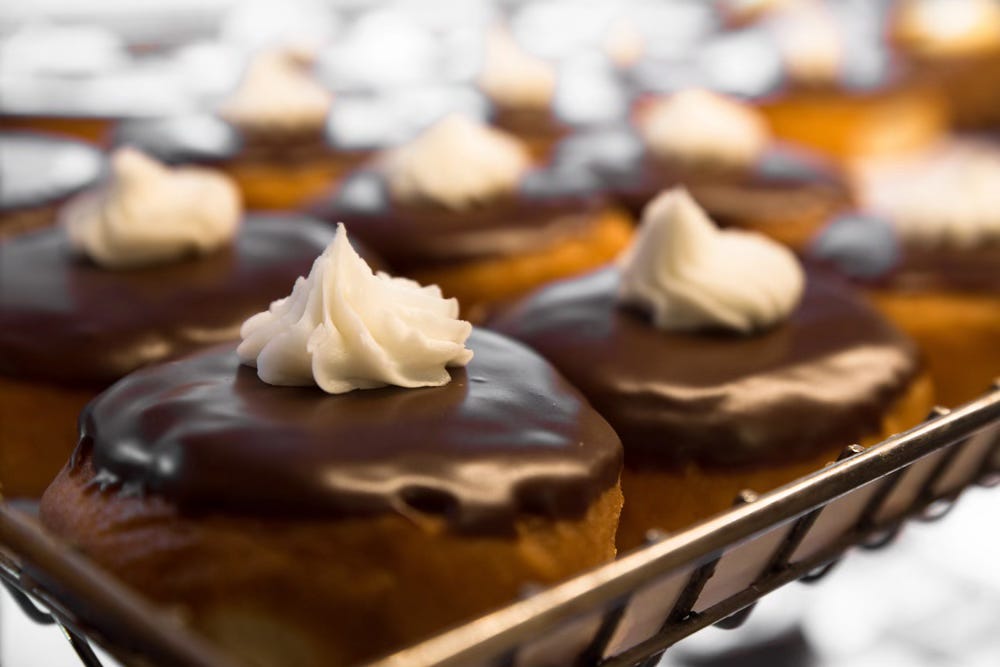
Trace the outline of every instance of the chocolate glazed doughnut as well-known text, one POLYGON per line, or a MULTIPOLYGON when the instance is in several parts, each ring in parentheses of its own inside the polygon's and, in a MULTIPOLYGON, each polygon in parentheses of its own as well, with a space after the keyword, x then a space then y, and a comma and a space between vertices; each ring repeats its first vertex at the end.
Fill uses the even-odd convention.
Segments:
POLYGON ((474 331, 468 343, 475 355, 466 368, 450 368, 450 384, 418 389, 391 387, 330 395, 314 387, 275 387, 261 382, 252 368, 241 367, 232 347, 222 347, 173 363, 141 370, 119 382, 89 405, 82 417, 81 441, 72 460, 42 499, 42 517, 48 526, 130 584, 161 602, 179 606, 198 628, 257 664, 323 665, 353 663, 414 641, 514 598, 525 582, 552 582, 613 557, 615 528, 622 498, 617 483, 622 457, 619 440, 607 423, 540 357, 513 341, 488 331, 474 331), (162 568, 181 559, 185 568, 162 568))
POLYGON ((353 235, 385 259, 402 274, 426 284, 439 284, 446 296, 458 298, 465 318, 478 321, 499 304, 515 298, 547 282, 587 271, 611 261, 627 243, 632 231, 626 215, 610 205, 603 196, 593 194, 592 180, 581 172, 538 170, 527 173, 515 192, 461 212, 430 203, 405 203, 394 201, 382 174, 374 170, 363 170, 348 178, 340 189, 330 197, 314 203, 309 212, 330 222, 345 222, 353 235))
POLYGON ((307 273, 314 259, 333 238, 334 232, 321 223, 302 218, 252 216, 245 221, 231 246, 204 256, 147 268, 118 271, 106 270, 75 254, 63 229, 42 230, 0 243, 0 395, 0 417, 6 432, 0 452, 0 478, 5 496, 39 495, 66 459, 72 447, 78 413, 85 403, 103 388, 134 369, 237 337, 242 320, 285 294, 296 278, 307 273))
POLYGON ((648 528, 677 529, 726 508, 742 488, 765 492, 834 459, 840 448, 854 442, 875 440, 919 422, 931 405, 930 391, 914 345, 837 280, 816 270, 808 271, 805 295, 787 322, 750 337, 720 332, 690 333, 666 332, 649 325, 644 315, 617 305, 618 270, 609 269, 543 289, 494 321, 491 326, 534 347, 575 383, 620 435, 627 454, 623 485, 628 501, 619 534, 619 548, 638 546, 648 528))
POLYGON ((583 191, 586 181, 570 182, 561 175, 534 172, 526 176, 518 192, 469 210, 452 211, 430 203, 416 205, 394 202, 384 179, 375 169, 357 172, 333 197, 315 203, 311 213, 322 219, 346 224, 352 236, 375 250, 397 269, 407 271, 430 265, 448 265, 528 252, 548 243, 564 241, 584 232, 591 218, 606 206, 601 195, 583 191))
POLYGON ((685 165, 658 158, 644 148, 638 134, 631 130, 583 133, 563 141, 557 150, 557 159, 567 168, 592 172, 617 201, 638 221, 646 204, 662 189, 683 183, 695 199, 721 227, 734 227, 760 232, 797 250, 802 250, 829 219, 853 207, 854 196, 843 174, 833 164, 806 150, 787 145, 771 146, 746 168, 723 167, 716 165, 685 165))

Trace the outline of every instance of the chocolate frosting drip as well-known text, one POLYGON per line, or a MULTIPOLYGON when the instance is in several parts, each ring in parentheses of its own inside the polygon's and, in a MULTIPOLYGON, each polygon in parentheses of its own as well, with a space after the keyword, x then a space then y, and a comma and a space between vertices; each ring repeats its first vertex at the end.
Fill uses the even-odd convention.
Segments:
POLYGON ((555 517, 580 516, 597 496, 615 485, 621 466, 621 446, 613 430, 549 364, 522 345, 491 332, 477 330, 468 341, 475 354, 468 367, 451 369, 451 382, 441 387, 410 389, 391 387, 330 395, 315 387, 274 387, 261 381, 253 368, 240 365, 232 346, 220 347, 177 362, 144 369, 126 377, 93 401, 81 416, 81 441, 74 459, 91 448, 98 483, 161 494, 187 513, 226 511, 249 514, 338 516, 390 512, 439 514, 455 528, 473 530, 512 530, 514 518, 525 513, 555 517))
POLYGON ((916 348, 839 281, 810 270, 802 303, 786 323, 760 334, 748 336, 720 332, 680 333, 657 330, 638 312, 621 308, 615 299, 620 276, 615 269, 609 269, 543 289, 495 322, 495 328, 533 346, 576 384, 617 431, 626 450, 627 466, 673 467, 695 462, 709 466, 742 466, 801 460, 880 431, 881 419, 919 371, 916 348))
POLYGON ((534 251, 561 239, 570 238, 580 230, 593 222, 594 216, 604 205, 603 197, 593 194, 593 179, 586 173, 551 170, 532 172, 523 179, 515 196, 489 202, 469 211, 456 211, 429 204, 402 204, 393 200, 381 174, 374 170, 363 170, 352 175, 331 198, 316 203, 310 210, 312 214, 331 222, 344 222, 352 235, 400 270, 508 256, 534 251))
POLYGON ((755 164, 745 170, 686 166, 657 159, 643 148, 641 140, 630 130, 598 131, 569 139, 560 147, 557 159, 569 168, 588 170, 635 216, 639 217, 645 204, 663 190, 678 185, 684 185, 720 226, 740 226, 742 221, 782 220, 792 216, 809 215, 819 221, 851 206, 853 200, 849 187, 841 174, 833 165, 810 153, 790 146, 778 145, 765 152, 755 164))
POLYGON ((106 162, 100 152, 92 147, 80 142, 27 132, 0 132, 0 213, 60 201, 98 182, 104 173, 106 162))
POLYGON ((307 274, 314 260, 334 237, 333 229, 309 219, 274 216, 253 216, 244 221, 232 246, 208 255, 141 269, 115 271, 104 269, 74 253, 62 228, 26 234, 0 244, 0 374, 67 384, 106 385, 134 369, 216 343, 237 338, 240 325, 249 316, 266 308, 272 300, 288 295, 296 278, 307 274))

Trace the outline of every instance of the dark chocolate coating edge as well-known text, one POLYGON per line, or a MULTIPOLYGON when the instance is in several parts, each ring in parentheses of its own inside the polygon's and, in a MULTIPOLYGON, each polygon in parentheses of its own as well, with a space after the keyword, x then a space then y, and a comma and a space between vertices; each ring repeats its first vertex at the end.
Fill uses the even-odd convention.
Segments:
POLYGON ((209 254, 145 268, 117 271, 104 269, 73 252, 63 228, 53 228, 21 235, 0 243, 0 375, 64 385, 105 386, 136 368, 238 337, 239 327, 246 318, 267 308, 271 301, 288 295, 297 277, 307 275, 313 262, 334 237, 334 230, 317 221, 293 216, 249 216, 241 226, 232 245, 209 254))
POLYGON ((576 385, 618 432, 626 451, 626 464, 631 467, 674 468, 694 463, 712 467, 749 467, 803 460, 880 432, 882 419, 922 368, 915 346, 840 281, 819 271, 810 271, 802 303, 785 323, 751 336, 716 332, 680 333, 657 330, 638 312, 618 306, 616 296, 618 277, 616 269, 605 270, 544 288, 492 322, 490 326, 537 349, 576 385))
POLYGON ((458 531, 509 532, 520 516, 580 517, 600 494, 616 485, 622 462, 620 442, 612 429, 550 365, 525 346, 492 332, 475 330, 468 343, 476 355, 466 368, 450 368, 451 382, 443 386, 414 389, 390 387, 330 395, 315 387, 275 387, 262 382, 251 367, 241 366, 232 347, 226 346, 130 374, 94 400, 81 415, 81 438, 74 461, 92 455, 99 486, 160 495, 187 514, 220 513, 261 516, 329 517, 416 512, 440 516, 458 531))

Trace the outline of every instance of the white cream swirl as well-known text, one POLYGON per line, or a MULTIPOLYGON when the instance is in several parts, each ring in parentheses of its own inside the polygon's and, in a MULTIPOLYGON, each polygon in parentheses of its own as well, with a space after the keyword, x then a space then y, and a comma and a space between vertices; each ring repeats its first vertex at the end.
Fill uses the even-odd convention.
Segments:
POLYGON ((72 246, 101 266, 114 269, 134 268, 162 263, 192 255, 205 254, 231 242, 237 231, 242 215, 242 205, 239 193, 233 182, 224 174, 201 168, 168 168, 135 149, 126 147, 116 150, 111 157, 111 175, 105 186, 74 198, 60 213, 60 221, 65 226, 72 246))
POLYGON ((261 51, 252 61, 236 90, 219 108, 219 115, 237 126, 253 129, 271 129, 286 130, 324 128, 332 103, 332 94, 311 76, 310 69, 315 59, 314 54, 305 49, 285 48, 261 51))
POLYGON ((525 52, 506 29, 496 27, 487 34, 484 62, 477 82, 484 93, 501 107, 517 109, 547 109, 551 103, 555 92, 556 82, 555 68, 551 63, 525 52))
POLYGON ((268 310, 253 316, 242 325, 238 355, 242 363, 256 368, 260 378, 269 384, 287 386, 319 386, 323 391, 334 394, 389 385, 412 387, 442 386, 451 380, 446 367, 467 365, 473 353, 464 345, 472 330, 471 324, 458 318, 458 302, 454 299, 444 299, 438 286, 421 286, 416 282, 379 273, 375 274, 350 245, 344 226, 340 224, 335 239, 313 265, 308 277, 297 279, 290 296, 273 302, 268 310))
POLYGON ((785 320, 798 304, 804 288, 804 272, 791 251, 759 234, 743 231, 718 229, 682 187, 663 192, 647 206, 635 240, 620 260, 622 278, 619 290, 619 300, 648 310, 656 327, 667 330, 727 329, 747 333, 766 328, 785 320))
POLYGON ((929 246, 973 247, 979 244, 1000 241, 1000 150, 984 142, 952 140, 921 155, 893 160, 884 160, 860 165, 857 169, 862 201, 867 209, 888 219, 906 243, 929 246))
POLYGON ((686 89, 655 103, 649 110, 642 123, 642 133, 645 143, 654 154, 662 158, 683 163, 712 164, 729 167, 745 167, 753 163, 773 140, 768 127, 762 115, 751 107, 732 98, 701 89, 686 89))
POLYGON ((455 113, 448 115, 409 143, 389 152, 383 166, 388 187, 394 199, 412 203, 429 202, 455 210, 466 210, 476 205, 515 191, 522 177, 530 166, 530 159, 526 150, 517 139, 505 133, 481 124, 464 115, 455 113))

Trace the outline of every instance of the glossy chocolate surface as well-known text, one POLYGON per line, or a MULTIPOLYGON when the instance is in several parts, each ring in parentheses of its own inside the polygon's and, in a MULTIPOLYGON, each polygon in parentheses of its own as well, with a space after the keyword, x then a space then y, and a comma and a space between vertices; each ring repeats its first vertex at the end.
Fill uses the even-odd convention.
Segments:
POLYGON ((42 205, 59 201, 95 184, 104 174, 106 162, 99 150, 81 142, 28 132, 0 132, 0 212, 42 205))
POLYGON ((662 190, 683 184, 720 226, 739 226, 744 222, 758 222, 812 215, 817 221, 851 206, 852 194, 842 175, 833 165, 810 153, 790 146, 776 145, 763 154, 757 162, 747 169, 729 169, 689 166, 659 160, 645 150, 639 137, 629 129, 586 133, 569 139, 558 149, 557 160, 574 168, 589 170, 634 216, 639 217, 644 206, 662 190))
POLYGON ((580 516, 598 495, 615 485, 621 466, 621 446, 611 427, 543 359, 520 344, 491 332, 477 329, 467 343, 476 355, 467 367, 450 369, 452 381, 441 387, 410 389, 391 387, 330 395, 315 387, 276 387, 259 380, 255 369, 240 365, 233 346, 224 346, 172 363, 144 369, 123 379, 92 402, 81 416, 81 448, 91 449, 99 484, 163 494, 183 511, 336 516, 386 512, 438 514, 459 529, 509 530, 519 515, 580 516))
POLYGON ((619 433, 626 451, 627 466, 673 467, 695 462, 711 466, 753 465, 801 460, 880 431, 881 419, 920 369, 915 347, 836 278, 811 270, 802 302, 787 322, 763 333, 747 336, 722 332, 679 333, 656 330, 642 313, 620 307, 616 300, 618 271, 609 268, 582 278, 555 284, 542 290, 492 323, 494 327, 535 347, 575 384, 619 433))
POLYGON ((334 230, 310 219, 274 216, 251 216, 244 222, 233 245, 204 256, 146 268, 116 271, 101 268, 73 251, 62 228, 56 228, 22 235, 0 244, 0 374, 72 385, 106 385, 142 365, 167 359, 215 343, 237 338, 240 325, 247 317, 266 308, 272 300, 288 295, 297 276, 306 275, 315 259, 333 238, 334 230))
POLYGON ((594 216, 605 206, 602 197, 593 193, 593 180, 586 173, 551 170, 530 172, 522 181, 519 191, 512 197, 491 201, 469 211, 455 211, 431 204, 405 204, 393 201, 382 176, 375 169, 356 172, 328 200, 317 202, 310 210, 311 214, 331 222, 345 222, 353 239, 358 239, 398 270, 507 256, 534 251, 573 235, 594 222, 594 216))

